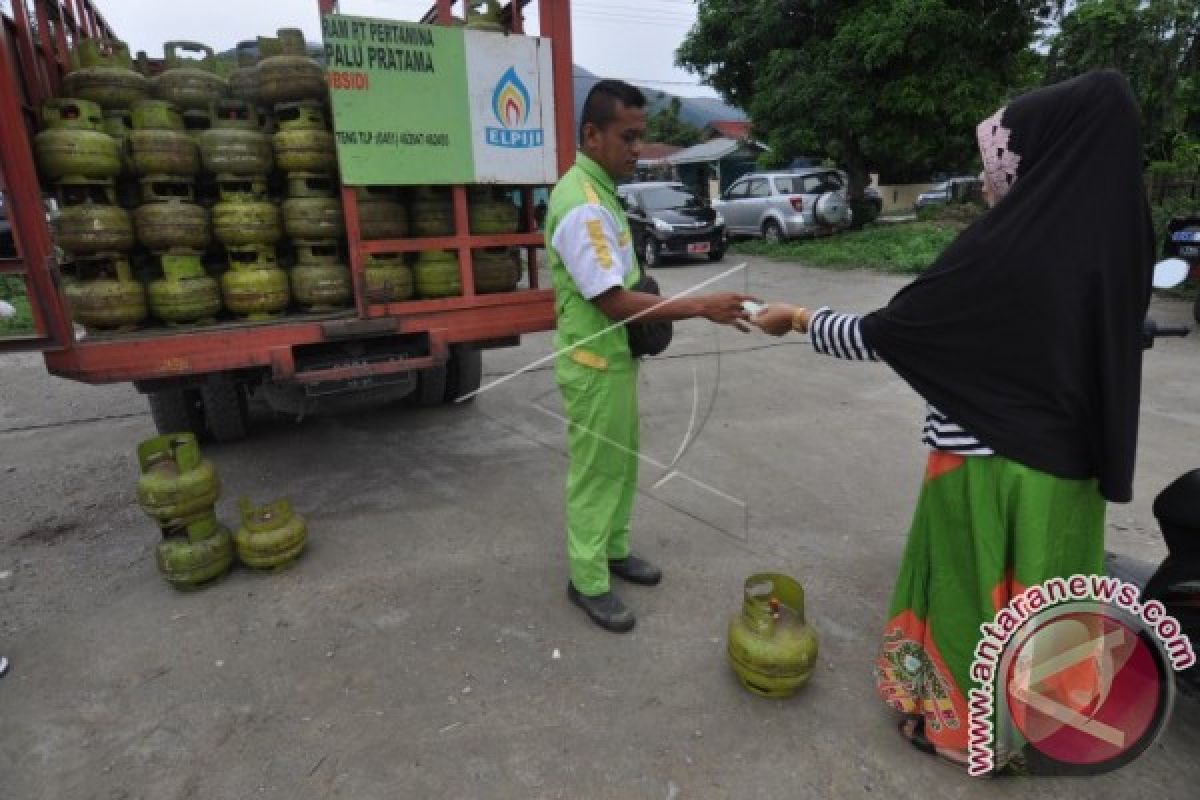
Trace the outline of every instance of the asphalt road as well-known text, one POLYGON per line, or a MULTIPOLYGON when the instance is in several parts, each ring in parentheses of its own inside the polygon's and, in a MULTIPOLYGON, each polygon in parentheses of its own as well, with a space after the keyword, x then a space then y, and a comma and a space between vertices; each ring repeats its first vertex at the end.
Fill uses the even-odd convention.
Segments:
MULTIPOLYGON (((816 356, 803 338, 769 339, 695 322, 680 325, 669 355, 646 364, 641 379, 644 465, 635 522, 635 548, 666 569, 661 587, 621 589, 640 621, 626 637, 603 633, 567 602, 561 497, 567 459, 552 373, 542 368, 488 390, 471 405, 418 412, 395 406, 298 420, 260 416, 252 440, 206 449, 224 480, 221 517, 232 525, 237 497, 290 497, 309 522, 311 549, 291 570, 263 575, 240 568, 203 592, 176 593, 157 575, 152 553, 158 533, 134 503, 136 444, 154 432, 143 399, 128 386, 90 387, 47 376, 38 356, 0 357, 0 650, 13 664, 0 686, 0 796, 7 800, 226 798, 784 798, 875 797, 1186 798, 1200 785, 1200 704, 1180 701, 1165 736, 1142 759, 1114 774, 1084 779, 976 780, 905 745, 874 693, 871 666, 922 469, 922 402, 882 365, 850 364, 816 356), (740 607, 743 579, 765 569, 799 578, 822 643, 812 684, 790 700, 760 700, 737 685, 724 656, 726 625, 740 607)), ((1109 511, 1110 548, 1150 561, 1164 553, 1149 508, 1155 491, 1200 460, 1200 338, 1164 341, 1148 354, 1135 502, 1109 511)), ((870 273, 835 273, 752 259, 747 269, 717 284, 774 298, 865 312, 884 302, 904 281, 870 273)), ((550 351, 548 334, 485 356, 488 378, 500 377, 550 351)), ((665 289, 681 290, 736 264, 682 264, 658 270, 665 289)), ((1190 321, 1186 303, 1155 301, 1161 322, 1190 321)))

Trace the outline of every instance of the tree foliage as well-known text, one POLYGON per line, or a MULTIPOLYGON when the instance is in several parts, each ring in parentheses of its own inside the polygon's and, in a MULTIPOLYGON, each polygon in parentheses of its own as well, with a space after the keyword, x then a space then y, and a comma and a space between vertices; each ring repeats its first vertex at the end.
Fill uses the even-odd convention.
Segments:
POLYGON ((704 77, 726 100, 747 110, 777 163, 786 163, 798 155, 826 154, 844 166, 851 175, 851 197, 859 197, 868 171, 879 171, 886 181, 925 179, 935 170, 963 168, 977 161, 973 128, 1016 91, 1037 77, 1030 67, 1030 46, 1052 4, 1032 0, 699 0, 698 20, 676 53, 677 64, 704 77))
POLYGON ((1200 0, 1081 0, 1063 17, 1060 31, 1052 41, 1046 62, 1046 82, 1055 82, 1100 66, 1121 70, 1130 80, 1142 108, 1147 155, 1153 160, 1170 160, 1182 134, 1200 135, 1200 0))
POLYGON ((648 116, 646 141, 689 147, 704 141, 704 132, 681 117, 682 104, 680 98, 672 97, 669 105, 648 116))

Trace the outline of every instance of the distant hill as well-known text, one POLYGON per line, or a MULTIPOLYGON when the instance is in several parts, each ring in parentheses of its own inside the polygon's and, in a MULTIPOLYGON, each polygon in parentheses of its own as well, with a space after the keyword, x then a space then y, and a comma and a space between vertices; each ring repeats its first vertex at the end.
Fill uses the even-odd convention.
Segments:
MULTIPOLYGON (((681 118, 693 125, 701 127, 713 120, 744 120, 748 118, 745 113, 725 103, 718 98, 692 98, 680 96, 681 106, 681 118)), ((574 97, 576 129, 579 123, 582 107, 588 93, 594 84, 603 78, 577 65, 574 68, 574 97)), ((667 107, 676 95, 663 90, 647 86, 638 86, 646 95, 651 113, 667 107)))

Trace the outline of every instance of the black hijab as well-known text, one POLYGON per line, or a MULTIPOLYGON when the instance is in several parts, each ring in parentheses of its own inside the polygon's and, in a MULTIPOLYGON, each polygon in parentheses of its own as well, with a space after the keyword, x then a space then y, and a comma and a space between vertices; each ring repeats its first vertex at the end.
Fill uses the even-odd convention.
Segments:
POLYGON ((1131 499, 1139 407, 1142 356, 1140 331, 1149 301, 1154 254, 1153 231, 1143 180, 1139 112, 1127 80, 1115 71, 1097 71, 1020 96, 979 128, 985 166, 1005 196, 984 217, 957 237, 929 270, 862 322, 865 342, 929 402, 1001 456, 1066 479, 1098 478, 1101 493, 1114 503, 1131 499))

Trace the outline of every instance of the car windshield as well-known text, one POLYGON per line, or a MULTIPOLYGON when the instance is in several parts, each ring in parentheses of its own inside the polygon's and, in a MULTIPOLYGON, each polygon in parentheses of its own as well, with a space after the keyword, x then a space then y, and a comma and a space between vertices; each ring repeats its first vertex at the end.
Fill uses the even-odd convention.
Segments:
POLYGON ((638 194, 640 205, 647 211, 667 210, 692 207, 696 207, 701 204, 699 198, 690 192, 680 187, 663 187, 643 191, 638 194))
POLYGON ((776 190, 783 194, 815 194, 844 189, 843 179, 835 172, 801 175, 775 177, 776 190))

